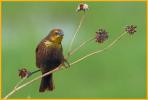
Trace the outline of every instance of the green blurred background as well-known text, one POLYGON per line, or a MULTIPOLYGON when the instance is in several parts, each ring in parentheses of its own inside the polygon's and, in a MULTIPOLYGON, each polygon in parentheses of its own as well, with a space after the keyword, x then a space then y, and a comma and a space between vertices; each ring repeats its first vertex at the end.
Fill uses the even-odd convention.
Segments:
MULTIPOLYGON (((104 47, 107 45, 123 32, 125 25, 134 24, 138 26, 137 31, 133 36, 128 35, 128 34, 124 37, 115 45, 107 51, 103 53, 92 56, 85 60, 72 66, 70 69, 64 70, 54 73, 54 78, 56 89, 52 92, 39 93, 38 91, 40 80, 39 80, 24 88, 10 97, 11 98, 142 98, 146 97, 146 2, 86 2, 89 6, 90 10, 86 12, 86 17, 74 44, 73 47, 74 48, 82 42, 93 36, 98 29, 98 28, 102 28, 106 29, 109 33, 109 38, 106 42, 102 44, 98 44, 94 41, 90 43, 70 58, 69 63, 91 52, 104 47)), ((65 34, 63 42, 64 53, 66 54, 69 43, 79 23, 81 17, 84 13, 83 12, 75 13, 76 9, 79 2, 3 2, 2 5, 2 97, 12 90, 14 86, 20 79, 18 76, 18 70, 24 67, 32 71, 37 69, 35 66, 35 49, 40 40, 46 36, 51 29, 56 28, 60 28, 64 30, 65 34)), ((30 80, 35 77, 42 73, 39 72, 27 80, 30 80)))

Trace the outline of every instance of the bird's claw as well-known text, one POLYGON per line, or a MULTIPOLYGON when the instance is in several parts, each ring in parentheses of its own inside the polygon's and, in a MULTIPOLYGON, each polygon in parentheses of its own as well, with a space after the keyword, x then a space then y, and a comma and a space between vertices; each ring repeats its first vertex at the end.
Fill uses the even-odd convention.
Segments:
POLYGON ((64 63, 63 61, 62 66, 66 67, 64 68, 69 68, 70 66, 69 61, 68 63, 67 59, 64 59, 64 63), (65 65, 65 63, 66 63, 66 64, 65 65))

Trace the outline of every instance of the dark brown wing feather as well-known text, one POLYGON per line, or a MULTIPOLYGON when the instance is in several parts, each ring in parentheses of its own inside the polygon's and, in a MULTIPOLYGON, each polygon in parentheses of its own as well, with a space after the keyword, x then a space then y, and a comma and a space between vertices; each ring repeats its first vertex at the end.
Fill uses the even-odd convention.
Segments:
MULTIPOLYGON (((44 41, 42 42, 37 46, 36 51, 36 64, 38 68, 42 68, 41 67, 49 69, 53 69, 55 67, 59 66, 62 62, 64 58, 63 55, 62 46, 57 47, 56 45, 58 45, 56 44, 51 45, 53 46, 46 47, 44 43, 44 41)), ((61 44, 57 44, 59 45, 61 45, 61 44)))
POLYGON ((62 30, 60 29, 53 29, 48 35, 48 36, 43 39, 39 44, 36 49, 36 65, 38 68, 42 68, 47 69, 45 68, 49 69, 53 69, 53 67, 56 67, 60 65, 64 60, 63 52, 61 42, 60 44, 51 42, 53 44, 50 46, 46 47, 45 43, 44 42, 48 40, 48 41, 52 41, 51 38, 53 36, 55 36, 55 31, 59 31, 61 33, 62 30))

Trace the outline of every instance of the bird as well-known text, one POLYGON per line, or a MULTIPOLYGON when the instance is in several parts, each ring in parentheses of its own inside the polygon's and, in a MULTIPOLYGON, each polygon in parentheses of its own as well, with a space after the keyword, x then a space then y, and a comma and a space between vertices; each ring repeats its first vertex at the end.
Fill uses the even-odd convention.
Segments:
MULTIPOLYGON (((63 65, 65 65, 64 62, 68 63, 68 67, 69 65, 69 64, 65 58, 64 58, 62 45, 61 43, 63 39, 64 35, 64 34, 63 30, 56 28, 57 29, 52 29, 47 36, 43 39, 41 41, 37 46, 36 51, 36 65, 38 69, 39 67, 42 73, 43 74, 44 74, 58 67, 62 64, 63 65)), ((40 92, 44 92, 46 90, 53 91, 55 88, 53 81, 53 75, 52 73, 46 76, 42 77, 40 86, 39 91, 40 92)))

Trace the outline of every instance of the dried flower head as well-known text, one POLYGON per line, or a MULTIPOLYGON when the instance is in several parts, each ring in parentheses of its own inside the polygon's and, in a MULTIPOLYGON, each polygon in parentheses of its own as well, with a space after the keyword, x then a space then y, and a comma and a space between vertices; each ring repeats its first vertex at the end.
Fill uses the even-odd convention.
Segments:
POLYGON ((102 43, 106 40, 108 39, 108 32, 107 32, 103 29, 99 29, 96 33, 96 38, 95 36, 96 42, 101 43, 102 43))
POLYGON ((85 11, 88 10, 88 5, 84 3, 80 3, 77 8, 76 10, 77 12, 81 11, 85 11))
POLYGON ((125 31, 131 35, 135 33, 136 31, 137 26, 133 25, 128 25, 127 27, 126 25, 125 31))
POLYGON ((28 77, 30 77, 28 76, 32 73, 30 72, 25 68, 23 68, 19 70, 19 75, 21 78, 28 77))

